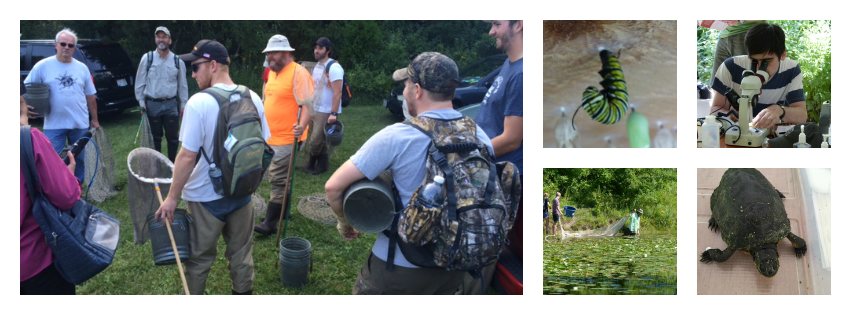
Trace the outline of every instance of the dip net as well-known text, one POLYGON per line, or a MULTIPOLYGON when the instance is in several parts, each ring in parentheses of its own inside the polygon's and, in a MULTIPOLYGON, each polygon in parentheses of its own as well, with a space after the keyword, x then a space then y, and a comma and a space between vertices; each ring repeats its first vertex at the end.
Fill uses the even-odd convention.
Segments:
POLYGON ((174 165, 165 155, 150 148, 137 148, 130 152, 127 159, 128 167, 127 196, 129 206, 130 216, 134 226, 134 244, 143 245, 150 237, 147 224, 147 214, 156 212, 160 205, 154 183, 155 178, 161 190, 163 198, 167 197, 172 180, 174 165))
POLYGON ((92 136, 91 140, 95 145, 89 144, 84 148, 85 152, 85 184, 90 184, 93 177, 95 179, 86 193, 88 199, 97 203, 101 203, 107 198, 118 193, 114 188, 115 178, 115 166, 111 144, 104 128, 92 129, 92 136))
POLYGON ((139 141, 141 147, 147 148, 154 149, 153 137, 151 131, 149 120, 146 113, 142 112, 139 130, 136 132, 139 134, 134 141, 134 145, 139 141))

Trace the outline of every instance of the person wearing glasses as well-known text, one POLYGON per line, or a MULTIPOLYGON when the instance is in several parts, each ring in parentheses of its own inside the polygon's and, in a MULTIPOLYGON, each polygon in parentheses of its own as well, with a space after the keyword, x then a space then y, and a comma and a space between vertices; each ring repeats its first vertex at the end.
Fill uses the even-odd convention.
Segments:
POLYGON ((135 94, 143 113, 147 114, 149 121, 154 144, 154 149, 161 152, 161 144, 164 130, 167 143, 169 159, 174 163, 179 144, 178 137, 180 122, 188 96, 188 90, 185 63, 172 53, 169 48, 172 43, 170 32, 165 26, 155 28, 155 42, 157 49, 143 55, 136 73, 135 94))
MULTIPOLYGON (((91 74, 87 66, 72 57, 76 50, 77 34, 71 30, 66 28, 57 33, 55 40, 56 55, 43 59, 35 64, 24 83, 43 83, 49 86, 51 112, 44 117, 43 133, 51 142, 55 151, 59 153, 68 144, 75 143, 90 128, 100 129, 97 112, 96 93, 91 74)), ((84 180, 85 172, 85 151, 81 151, 75 158, 77 166, 75 170, 75 176, 80 183, 84 180)))
MULTIPOLYGON (((174 212, 180 197, 186 200, 194 222, 190 231, 190 258, 185 264, 186 278, 191 295, 203 294, 210 268, 216 258, 217 242, 221 234, 226 242, 225 256, 228 260, 233 294, 252 294, 254 281, 253 240, 251 226, 254 218, 249 195, 243 198, 227 198, 216 193, 209 175, 211 155, 214 150, 213 141, 219 114, 220 105, 215 97, 202 91, 192 96, 186 103, 180 134, 182 148, 178 153, 174 164, 173 179, 168 196, 156 213, 156 219, 173 222, 174 212), (207 156, 200 158, 199 151, 207 156)), ((237 91, 239 87, 229 76, 230 55, 223 45, 213 40, 200 40, 191 52, 178 57, 185 62, 190 63, 192 75, 201 90, 216 89, 231 92, 237 91)), ((264 112, 263 104, 258 95, 251 90, 251 98, 260 117, 263 138, 268 139, 270 135, 264 112)))

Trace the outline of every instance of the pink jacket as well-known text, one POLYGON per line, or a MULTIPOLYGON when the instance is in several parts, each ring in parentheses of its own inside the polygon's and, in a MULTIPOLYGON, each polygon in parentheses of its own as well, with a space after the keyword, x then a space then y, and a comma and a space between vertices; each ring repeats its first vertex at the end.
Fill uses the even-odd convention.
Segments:
MULTIPOLYGON (((80 187, 76 179, 55 151, 47 138, 37 128, 32 128, 31 132, 36 166, 44 195, 55 206, 60 209, 69 209, 79 200, 81 192, 80 187)), ((20 165, 20 203, 21 207, 20 226, 20 281, 22 282, 33 277, 52 264, 52 254, 44 235, 33 215, 32 209, 33 205, 27 190, 24 174, 24 166, 20 165)))

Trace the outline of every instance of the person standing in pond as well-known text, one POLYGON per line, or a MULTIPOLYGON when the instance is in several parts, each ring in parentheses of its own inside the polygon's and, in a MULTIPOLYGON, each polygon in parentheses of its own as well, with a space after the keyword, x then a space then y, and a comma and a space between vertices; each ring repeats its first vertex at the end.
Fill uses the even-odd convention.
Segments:
POLYGON ((634 236, 632 235, 640 236, 639 227, 640 229, 640 217, 643 213, 643 209, 634 209, 632 213, 631 213, 627 222, 622 228, 621 230, 624 236, 634 236))
POLYGON ((558 210, 560 207, 560 202, 559 200, 561 196, 560 192, 557 192, 556 195, 552 201, 552 205, 553 217, 554 222, 552 226, 552 231, 551 229, 553 236, 555 233, 555 226, 558 221, 557 215, 559 214, 558 210))
POLYGON ((544 193, 543 204, 544 204, 543 209, 544 227, 545 233, 549 231, 549 195, 548 193, 544 193))

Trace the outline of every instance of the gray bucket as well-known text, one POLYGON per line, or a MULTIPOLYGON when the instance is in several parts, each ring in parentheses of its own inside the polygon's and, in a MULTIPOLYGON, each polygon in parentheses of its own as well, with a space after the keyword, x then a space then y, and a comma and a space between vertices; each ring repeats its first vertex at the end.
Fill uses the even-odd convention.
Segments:
POLYGON ((394 195, 390 184, 392 180, 386 173, 383 173, 371 181, 365 178, 354 183, 345 191, 343 200, 344 206, 344 214, 350 225, 360 232, 373 234, 378 233, 386 229, 391 225, 395 215, 395 208, 394 195))
POLYGON ((311 243, 306 239, 295 237, 290 237, 282 240, 280 246, 279 258, 281 265, 280 271, 281 279, 281 283, 286 286, 296 287, 300 287, 308 283, 308 274, 310 270, 311 262, 311 243))
POLYGON ((26 85, 27 92, 24 97, 28 105, 34 107, 34 112, 38 113, 39 116, 44 116, 50 114, 50 96, 49 85, 42 83, 27 83, 26 85))
MULTIPOLYGON (((157 266, 177 264, 167 229, 163 220, 155 222, 155 213, 150 213, 147 217, 154 261, 157 266)), ((174 213, 174 220, 171 226, 172 232, 179 256, 183 263, 190 258, 190 242, 189 227, 191 219, 183 209, 177 209, 174 213)))

